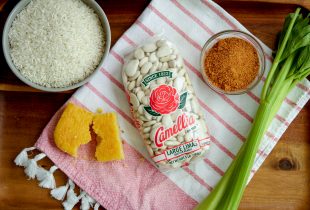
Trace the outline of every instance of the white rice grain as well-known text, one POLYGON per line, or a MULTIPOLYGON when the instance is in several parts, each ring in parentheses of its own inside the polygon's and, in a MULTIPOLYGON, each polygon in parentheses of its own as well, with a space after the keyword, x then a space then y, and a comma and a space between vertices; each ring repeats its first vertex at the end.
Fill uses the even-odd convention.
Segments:
POLYGON ((80 0, 32 0, 26 8, 19 13, 13 22, 9 33, 10 51, 13 62, 17 69, 27 78, 33 82, 46 87, 66 87, 81 81, 92 73, 98 65, 103 55, 104 47, 104 32, 100 21, 96 13, 80 0))

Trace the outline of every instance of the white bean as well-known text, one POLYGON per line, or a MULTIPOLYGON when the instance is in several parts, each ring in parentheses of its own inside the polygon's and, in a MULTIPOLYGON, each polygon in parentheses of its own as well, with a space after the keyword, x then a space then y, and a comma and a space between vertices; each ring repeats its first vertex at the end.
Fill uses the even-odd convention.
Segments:
POLYGON ((139 65, 140 69, 147 61, 148 63, 148 57, 144 57, 141 61, 140 59, 139 65))
POLYGON ((140 90, 141 92, 141 87, 137 87, 133 89, 133 92, 137 94, 140 90))
POLYGON ((136 73, 138 69, 139 62, 136 58, 135 60, 132 60, 127 63, 124 67, 124 70, 127 75, 127 76, 131 77, 132 76, 136 74, 134 73, 136 73))
POLYGON ((159 78, 157 80, 157 84, 160 85, 165 83, 166 82, 166 78, 164 77, 159 78))
POLYGON ((140 72, 138 71, 131 77, 129 77, 129 80, 132 81, 136 79, 137 79, 140 74, 140 72))
POLYGON ((144 110, 144 115, 148 121, 151 121, 152 120, 152 116, 144 110))
POLYGON ((147 126, 145 127, 153 125, 156 123, 156 120, 154 120, 144 123, 144 126, 147 126))
POLYGON ((139 87, 141 85, 142 79, 142 75, 139 75, 136 82, 136 86, 139 87))
POLYGON ((173 122, 170 116, 171 115, 164 115, 162 118, 162 122, 165 128, 167 128, 173 125, 173 122))
POLYGON ((174 68, 176 66, 176 62, 173 60, 172 60, 168 62, 168 66, 171 68, 174 68))
POLYGON ((149 145, 146 145, 147 150, 151 157, 155 154, 154 153, 152 149, 149 145))
POLYGON ((154 52, 150 54, 149 61, 153 63, 157 61, 158 61, 158 59, 155 52, 154 52))
POLYGON ((144 51, 140 48, 139 48, 135 50, 134 54, 135 58, 139 59, 139 60, 143 58, 144 56, 144 51))
POLYGON ((144 94, 146 95, 144 96, 149 96, 150 92, 150 89, 146 89, 148 90, 145 90, 144 94))
POLYGON ((134 109, 138 109, 139 105, 140 105, 139 100, 138 100, 136 95, 132 93, 130 95, 130 101, 133 106, 134 109))
POLYGON ((152 52, 156 50, 157 48, 158 47, 154 44, 147 44, 143 46, 143 50, 146 52, 152 52))
POLYGON ((138 112, 142 115, 144 111, 144 105, 140 105, 138 109, 138 112))
POLYGON ((183 60, 179 55, 176 60, 176 66, 178 67, 182 67, 183 65, 183 60))
POLYGON ((139 91, 138 93, 137 91, 137 99, 141 102, 142 102, 142 98, 145 96, 143 91, 139 91))
POLYGON ((167 45, 162 45, 164 46, 159 47, 159 49, 158 49, 156 54, 158 58, 159 56, 159 58, 164 57, 170 55, 172 52, 171 48, 167 45))
POLYGON ((151 129, 151 127, 147 127, 143 129, 144 134, 145 133, 149 133, 151 129))
POLYGON ((148 62, 146 62, 141 68, 141 74, 143 74, 143 75, 148 73, 152 66, 152 63, 148 62))
POLYGON ((186 71, 183 67, 178 73, 179 77, 183 77, 186 72, 186 71))
POLYGON ((174 54, 160 58, 160 60, 161 62, 165 62, 173 60, 176 58, 176 55, 172 55, 174 54))
POLYGON ((169 141, 165 141, 165 145, 170 146, 175 146, 180 145, 180 142, 176 141, 167 140, 169 141))
POLYGON ((144 96, 145 97, 141 97, 143 98, 141 99, 143 104, 146 105, 148 105, 149 101, 148 97, 144 96))
POLYGON ((174 81, 174 85, 173 83, 174 86, 177 90, 179 92, 183 89, 185 80, 184 77, 177 77, 174 81))
POLYGON ((158 40, 156 43, 157 47, 161 47, 165 45, 169 45, 168 44, 166 40, 158 40))
POLYGON ((133 82, 130 82, 127 88, 129 91, 133 90, 133 89, 135 86, 135 81, 131 81, 133 82))
POLYGON ((156 88, 158 85, 157 83, 153 82, 150 84, 150 89, 152 90, 156 88))
POLYGON ((167 70, 168 68, 168 63, 166 62, 164 62, 161 67, 161 70, 167 70))

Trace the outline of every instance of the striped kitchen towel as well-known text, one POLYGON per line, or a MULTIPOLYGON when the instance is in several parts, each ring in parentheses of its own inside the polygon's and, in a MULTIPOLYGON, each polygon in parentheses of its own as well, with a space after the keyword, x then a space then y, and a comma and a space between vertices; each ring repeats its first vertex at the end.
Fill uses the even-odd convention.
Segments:
MULTIPOLYGON (((107 209, 191 209, 199 202, 209 194, 223 175, 245 140, 250 128, 259 103, 260 92, 264 83, 263 79, 255 89, 246 94, 235 96, 230 96, 216 93, 208 88, 202 79, 199 69, 199 61, 200 53, 205 42, 214 34, 224 30, 233 29, 247 31, 240 23, 212 1, 208 0, 153 0, 138 19, 115 44, 103 66, 91 81, 76 92, 70 100, 94 112, 100 106, 107 112, 117 112, 124 142, 125 160, 120 162, 100 163, 93 160, 89 155, 94 149, 93 145, 82 146, 80 153, 80 158, 75 159, 67 155, 56 148, 53 139, 53 131, 62 109, 58 111, 45 128, 35 146, 49 157, 55 164, 59 168, 80 187, 107 209), (179 49, 200 103, 203 109, 212 138, 210 151, 205 159, 182 169, 162 173, 152 165, 140 136, 131 119, 129 107, 121 80, 121 71, 125 56, 138 45, 156 34, 161 34, 165 38, 173 42, 179 49)), ((309 99, 310 95, 310 84, 309 80, 304 80, 288 96, 277 114, 264 138, 257 155, 251 175, 255 173, 273 148, 289 125, 309 99)), ((272 51, 262 43, 266 56, 268 70, 271 66, 272 60, 271 56, 272 51)))

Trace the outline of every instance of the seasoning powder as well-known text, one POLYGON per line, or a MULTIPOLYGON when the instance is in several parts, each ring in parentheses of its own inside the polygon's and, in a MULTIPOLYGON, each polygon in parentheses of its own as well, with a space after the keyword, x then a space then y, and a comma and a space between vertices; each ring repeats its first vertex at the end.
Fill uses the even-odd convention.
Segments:
POLYGON ((212 84, 225 91, 235 91, 247 88, 257 75, 259 70, 259 61, 256 49, 248 42, 242 39, 238 38, 226 38, 217 42, 207 53, 205 57, 204 65, 206 74, 212 84))

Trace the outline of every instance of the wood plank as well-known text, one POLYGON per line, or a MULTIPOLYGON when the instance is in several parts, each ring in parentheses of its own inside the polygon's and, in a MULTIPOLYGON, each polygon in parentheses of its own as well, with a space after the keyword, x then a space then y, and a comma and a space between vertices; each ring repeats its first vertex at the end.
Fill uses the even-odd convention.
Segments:
MULTIPOLYGON (((44 127, 56 110, 70 97, 71 93, 48 93, 34 90, 20 82, 11 72, 5 62, 1 50, 0 61, 0 183, 0 209, 11 210, 27 209, 31 210, 48 209, 62 209, 61 203, 49 197, 49 191, 38 187, 36 181, 26 180, 22 169, 14 166, 13 161, 22 148, 33 145, 44 127)), ((279 209, 283 210, 292 209, 305 210, 309 209, 310 185, 310 104, 308 103, 291 125, 273 151, 268 157, 247 188, 240 206, 240 210, 268 210, 279 209)), ((238 0, 229 1, 218 0, 219 4, 243 24, 271 48, 275 48, 275 42, 277 34, 280 30, 285 17, 289 12, 293 12, 296 7, 295 3, 286 4, 288 0, 273 0, 285 2, 285 4, 277 4, 238 0)), ((123 1, 103 0, 98 1, 107 14, 111 25, 113 44, 127 28, 133 23, 149 2, 148 0, 123 1)), ((6 17, 18 0, 0 0, 0 25, 2 29, 6 17)), ((56 176, 57 183, 65 183, 65 177, 61 172, 57 171, 56 176)), ((305 6, 306 1, 291 0, 305 6)), ((42 162, 46 166, 52 163, 46 161, 42 162)))
MULTIPOLYGON (((44 92, 44 91, 36 89, 26 85, 10 84, 0 83, 0 90, 2 91, 6 91, 23 92, 44 92)), ((71 94, 76 90, 71 90, 67 91, 63 91, 62 93, 66 93, 71 94)))
MULTIPOLYGON (((0 92, 0 209, 7 210, 16 209, 14 210, 27 209, 31 210, 48 209, 62 209, 61 203, 51 198, 48 190, 40 188, 36 180, 27 180, 22 168, 16 167, 13 161, 15 157, 23 148, 32 146, 51 117, 57 110, 70 96, 69 94, 53 93, 45 93, 19 92, 0 92)), ((65 181, 65 177, 62 172, 56 171, 56 180, 61 184, 65 181)), ((49 163, 45 162, 46 166, 49 163)))
POLYGON ((244 210, 252 209, 259 210, 274 209, 289 210, 309 210, 310 202, 310 161, 310 140, 309 136, 310 120, 310 103, 305 107, 287 130, 281 139, 252 180, 246 190, 239 209, 244 210))
MULTIPOLYGON (((302 6, 308 9, 310 9, 310 1, 308 0, 255 0, 255 2, 270 3, 286 4, 297 5, 302 6)), ((252 2, 254 1, 248 0, 234 0, 232 1, 241 2, 252 2)), ((226 0, 219 0, 223 2, 226 0)), ((217 2, 219 2, 218 0, 217 2)))

